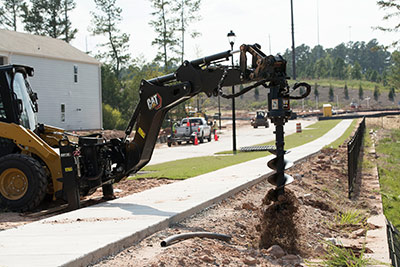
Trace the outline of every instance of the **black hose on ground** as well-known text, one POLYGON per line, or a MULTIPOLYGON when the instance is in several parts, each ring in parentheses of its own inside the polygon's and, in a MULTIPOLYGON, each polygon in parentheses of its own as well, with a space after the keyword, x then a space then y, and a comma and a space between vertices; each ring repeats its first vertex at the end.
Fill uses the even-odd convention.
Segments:
POLYGON ((184 233, 171 236, 165 239, 161 242, 161 247, 166 247, 172 244, 173 243, 192 238, 196 237, 205 238, 209 238, 222 240, 228 242, 231 240, 231 236, 223 234, 221 234, 210 232, 192 232, 188 233, 184 233))

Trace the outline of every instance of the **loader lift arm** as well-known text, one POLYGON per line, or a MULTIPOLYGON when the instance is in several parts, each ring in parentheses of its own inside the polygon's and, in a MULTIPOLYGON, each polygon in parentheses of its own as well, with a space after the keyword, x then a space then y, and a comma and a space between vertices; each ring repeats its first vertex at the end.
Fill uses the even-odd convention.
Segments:
MULTIPOLYGON (((149 80, 142 80, 139 91, 140 100, 125 131, 126 135, 121 144, 125 160, 124 164, 125 175, 136 173, 150 161, 162 122, 168 111, 175 106, 202 92, 210 97, 219 95, 226 98, 236 97, 245 93, 256 87, 261 85, 274 91, 274 98, 290 98, 286 72, 286 61, 280 56, 266 56, 260 49, 258 44, 252 45, 242 45, 239 51, 227 51, 191 61, 186 61, 173 73, 149 80), (222 87, 250 83, 254 83, 233 95, 223 94, 222 87), (240 52, 240 66, 235 66, 220 65, 222 61, 227 60, 236 52, 240 52), (129 143, 128 138, 135 127, 134 139, 129 143), (247 65, 247 53, 252 57, 250 66, 247 65)), ((287 120, 290 116, 290 110, 288 106, 284 108, 281 99, 279 108, 280 112, 277 116, 278 120, 287 120)), ((300 97, 304 97, 309 94, 310 88, 307 89, 308 94, 300 97)))

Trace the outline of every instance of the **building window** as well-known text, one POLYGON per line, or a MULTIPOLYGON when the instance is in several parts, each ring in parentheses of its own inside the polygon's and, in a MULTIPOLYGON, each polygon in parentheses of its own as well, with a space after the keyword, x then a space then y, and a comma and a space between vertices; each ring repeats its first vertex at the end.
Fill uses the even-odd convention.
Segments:
POLYGON ((65 122, 65 104, 62 103, 61 106, 61 122, 65 122))
POLYGON ((77 83, 78 83, 78 66, 76 65, 73 66, 74 76, 74 82, 77 83))

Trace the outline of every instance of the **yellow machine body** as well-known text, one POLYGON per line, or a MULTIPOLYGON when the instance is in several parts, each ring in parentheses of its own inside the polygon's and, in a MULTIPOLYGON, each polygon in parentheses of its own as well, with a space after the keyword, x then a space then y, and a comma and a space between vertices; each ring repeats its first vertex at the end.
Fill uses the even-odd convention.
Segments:
POLYGON ((62 174, 60 156, 47 142, 53 145, 56 145, 61 135, 53 132, 61 132, 62 130, 57 128, 46 126, 45 131, 43 135, 43 139, 30 130, 23 127, 23 126, 11 123, 0 122, 0 137, 12 140, 21 150, 21 154, 31 155, 35 155, 43 161, 47 167, 50 174, 53 186, 53 199, 55 192, 62 190, 62 183, 56 179, 62 178, 62 174), (48 134, 45 133, 47 129, 48 134))

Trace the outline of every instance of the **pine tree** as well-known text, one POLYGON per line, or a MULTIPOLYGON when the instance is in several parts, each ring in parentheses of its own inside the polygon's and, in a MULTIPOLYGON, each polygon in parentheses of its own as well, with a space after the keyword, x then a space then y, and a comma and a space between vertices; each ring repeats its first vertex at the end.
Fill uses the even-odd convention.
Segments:
MULTIPOLYGON (((392 28, 384 27, 380 26, 376 27, 377 29, 388 32, 398 32, 400 28, 400 26, 397 19, 400 17, 400 2, 397 0, 381 0, 377 1, 377 3, 380 8, 385 10, 389 10, 390 12, 383 17, 383 20, 389 20, 394 18, 395 20, 395 26, 392 28)), ((397 46, 400 42, 400 40, 394 40, 392 44, 393 47, 397 46)))
POLYGON ((330 83, 329 92, 329 101, 332 102, 334 101, 334 94, 333 87, 330 83))
POLYGON ((30 33, 36 34, 39 35, 46 35, 44 27, 44 21, 45 21, 44 17, 42 13, 43 9, 46 9, 45 2, 42 0, 31 0, 31 7, 28 7, 28 5, 24 5, 23 8, 23 15, 22 15, 24 26, 24 30, 30 33))
POLYGON ((379 89, 377 85, 375 85, 373 94, 375 102, 376 101, 380 100, 379 99, 380 94, 379 89))
POLYGON ((25 4, 25 0, 1 0, 2 4, 2 6, 0 6, 0 25, 6 28, 7 29, 11 29, 15 31, 17 31, 17 25, 18 19, 21 15, 22 13, 22 9, 25 4))
POLYGON ((360 82, 359 89, 359 99, 362 100, 363 100, 363 89, 361 84, 360 82))
POLYGON ((68 13, 75 8, 74 0, 31 0, 31 6, 25 5, 22 6, 23 13, 22 16, 24 25, 24 29, 28 32, 40 35, 51 36, 49 37, 58 38, 64 36, 62 39, 68 42, 75 38, 75 35, 78 29, 73 29, 69 18, 68 13))
POLYGON ((76 28, 74 29, 72 28, 72 24, 69 17, 69 12, 73 10, 76 6, 74 0, 63 0, 61 4, 62 4, 62 6, 64 14, 64 21, 63 19, 64 28, 63 32, 64 38, 61 38, 68 43, 75 38, 75 36, 78 30, 76 28))
POLYGON ((314 93, 315 97, 318 97, 319 96, 318 85, 316 82, 314 88, 314 93))
POLYGON ((347 101, 349 99, 348 88, 347 83, 346 81, 344 88, 344 96, 347 101))
POLYGON ((173 64, 177 63, 179 60, 175 55, 180 52, 177 47, 179 39, 175 37, 175 32, 178 27, 176 18, 174 18, 173 13, 173 8, 171 0, 149 0, 152 4, 154 10, 151 14, 155 19, 150 21, 149 23, 154 29, 157 35, 155 39, 154 39, 151 44, 157 46, 159 50, 157 55, 155 59, 156 62, 164 62, 164 71, 167 72, 171 68, 173 64), (172 55, 169 53, 172 52, 172 55))
POLYGON ((109 50, 99 55, 99 57, 106 59, 108 63, 112 65, 117 79, 120 79, 120 73, 121 69, 130 59, 130 54, 128 53, 129 45, 129 35, 125 33, 120 34, 120 29, 117 28, 117 24, 122 21, 121 12, 122 14, 122 9, 116 6, 116 0, 94 0, 96 7, 100 12, 100 13, 91 12, 93 29, 92 27, 91 30, 93 35, 103 35, 107 37, 108 41, 99 46, 104 47, 109 50))
POLYGON ((378 72, 375 70, 372 71, 372 72, 369 80, 373 82, 377 82, 378 80, 378 72))
POLYGON ((196 22, 196 21, 200 20, 200 16, 198 14, 200 8, 201 0, 175 0, 175 6, 173 9, 175 14, 179 14, 177 21, 178 26, 177 30, 181 32, 181 36, 179 40, 179 45, 180 49, 179 53, 181 57, 182 64, 184 60, 185 48, 185 33, 189 32, 192 38, 196 38, 200 33, 194 30, 190 32, 188 28, 189 28, 190 23, 196 22))
POLYGON ((339 79, 344 79, 345 77, 345 63, 343 59, 339 57, 335 60, 332 70, 332 76, 339 79))
POLYGON ((257 102, 259 99, 259 90, 257 86, 254 91, 254 97, 257 102))
POLYGON ((354 64, 353 68, 351 70, 351 77, 352 79, 361 80, 362 77, 361 68, 360 64, 356 61, 354 64))
POLYGON ((391 61, 392 63, 390 67, 389 68, 388 75, 387 79, 388 79, 389 86, 396 88, 400 88, 400 51, 394 51, 392 54, 391 61))
POLYGON ((388 99, 393 102, 394 102, 395 92, 394 88, 393 87, 389 90, 388 99))

